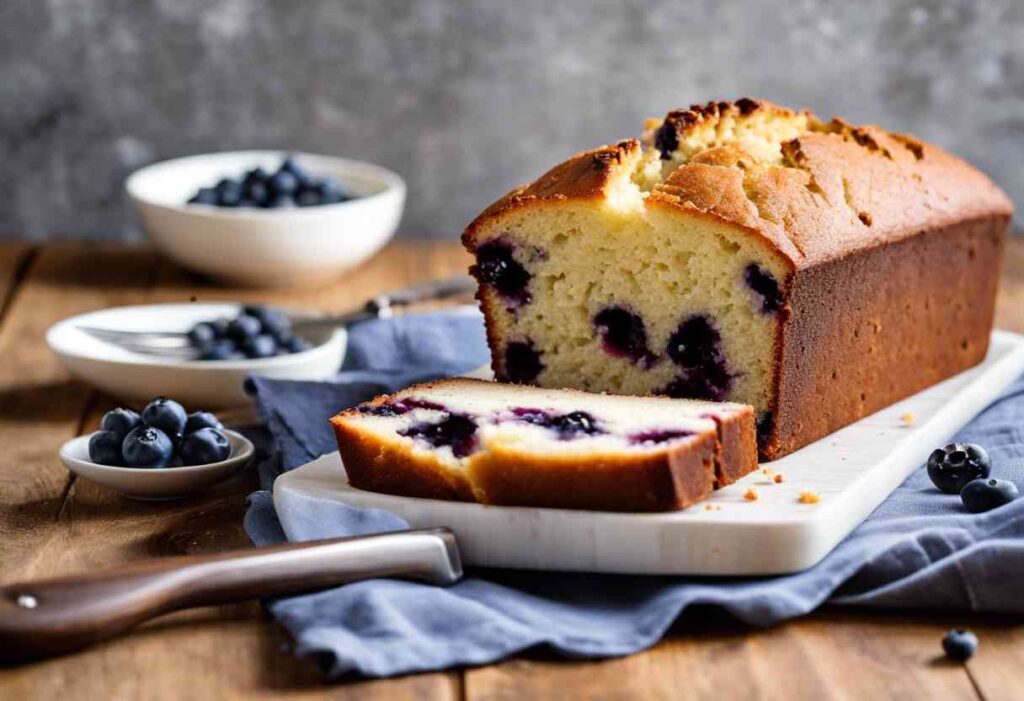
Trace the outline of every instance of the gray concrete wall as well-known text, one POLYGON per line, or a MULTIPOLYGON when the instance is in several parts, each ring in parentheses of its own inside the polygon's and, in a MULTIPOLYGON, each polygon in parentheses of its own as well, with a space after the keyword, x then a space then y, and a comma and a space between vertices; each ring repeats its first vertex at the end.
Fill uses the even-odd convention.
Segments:
POLYGON ((138 227, 122 196, 122 179, 131 169, 160 159, 202 151, 255 147, 294 148, 371 160, 400 171, 411 187, 402 233, 412 236, 454 237, 475 213, 515 184, 529 180, 571 152, 639 133, 643 119, 692 102, 749 95, 914 132, 976 161, 1020 202, 1024 193, 1024 3, 1019 0, 653 0, 586 2, 574 0, 352 0, 3 0, 0 20, 0 237, 135 237, 138 227))

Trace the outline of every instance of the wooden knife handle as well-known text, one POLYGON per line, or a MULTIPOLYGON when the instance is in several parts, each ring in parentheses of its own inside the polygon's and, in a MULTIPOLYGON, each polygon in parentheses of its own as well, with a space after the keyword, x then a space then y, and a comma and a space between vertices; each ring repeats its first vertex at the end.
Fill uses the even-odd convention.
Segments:
POLYGON ((24 660, 61 654, 112 637, 153 617, 179 609, 330 587, 354 581, 382 577, 418 580, 440 585, 455 583, 463 572, 454 535, 446 529, 427 529, 272 546, 208 555, 176 557, 144 561, 102 573, 10 585, 0 588, 0 659, 24 660))

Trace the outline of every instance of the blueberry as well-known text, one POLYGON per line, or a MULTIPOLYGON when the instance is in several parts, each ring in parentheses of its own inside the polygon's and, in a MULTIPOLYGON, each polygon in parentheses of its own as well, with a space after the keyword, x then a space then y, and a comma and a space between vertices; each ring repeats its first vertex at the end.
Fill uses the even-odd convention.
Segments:
POLYGON ((693 435, 691 431, 683 430, 664 429, 666 430, 652 430, 644 431, 632 434, 628 437, 629 443, 637 445, 646 445, 663 443, 693 435))
POLYGON ((262 327, 261 322, 255 317, 244 313, 229 322, 227 333, 227 337, 240 344, 259 335, 262 327))
POLYGON ((188 339, 191 346, 197 349, 205 349, 217 340, 217 333, 212 324, 208 322, 200 322, 193 326, 188 333, 188 339))
POLYGON ((280 171, 284 171, 292 174, 300 182, 307 178, 305 171, 297 164, 293 155, 287 155, 283 161, 279 169, 280 171))
POLYGON ((655 133, 655 147, 659 150, 662 160, 667 160, 671 158, 672 154, 679 146, 678 133, 674 123, 666 119, 655 133))
POLYGON ((246 172, 242 182, 244 188, 254 183, 265 183, 269 176, 265 170, 260 167, 256 167, 246 172))
POLYGON ((1012 502, 1019 496, 1019 490, 1013 482, 992 478, 981 478, 967 483, 963 488, 960 494, 961 500, 964 506, 969 512, 976 513, 986 512, 1012 502))
POLYGON ((734 379, 728 368, 721 346, 721 337, 709 316, 700 314, 687 317, 670 337, 666 349, 667 354, 679 367, 679 375, 658 393, 671 397, 703 399, 717 401, 727 398, 734 379))
POLYGON ((251 359, 256 359, 272 357, 277 354, 277 343, 273 336, 266 334, 261 335, 248 339, 241 344, 241 349, 245 356, 251 359))
POLYGON ((932 452, 927 461, 927 472, 933 484, 940 490, 948 494, 958 494, 969 481, 986 478, 991 474, 991 463, 987 452, 980 446, 973 444, 965 444, 953 443, 932 452))
POLYGON ((228 458, 230 454, 230 444, 226 435, 219 428, 204 427, 186 436, 180 447, 180 455, 185 465, 199 465, 220 462, 228 458))
POLYGON ((521 263, 514 258, 512 244, 502 239, 494 239, 479 246, 476 251, 476 264, 470 269, 480 283, 493 286, 498 293, 513 306, 529 303, 532 298, 528 288, 532 276, 521 263))
POLYGON ((218 318, 218 319, 208 322, 215 334, 216 339, 222 339, 227 337, 227 331, 229 326, 230 320, 226 318, 218 318))
POLYGON ((504 379, 514 383, 522 384, 535 381, 540 373, 545 367, 541 360, 541 354, 534 347, 532 341, 513 341, 506 346, 504 357, 504 379))
POLYGON ((90 438, 88 444, 89 457, 92 462, 104 465, 119 466, 124 466, 124 459, 122 455, 122 447, 123 437, 112 430, 102 430, 93 434, 90 438))
POLYGON ((279 339, 279 348, 290 353, 296 353, 303 352, 310 349, 311 346, 309 342, 299 336, 290 335, 279 339))
POLYGON ((251 182, 243 188, 243 199, 253 204, 250 206, 265 207, 271 196, 269 189, 265 182, 251 182))
POLYGON ((294 200, 290 195, 284 194, 270 194, 261 206, 264 208, 271 209, 287 209, 294 208, 296 205, 294 200))
POLYGON ((216 205, 223 207, 239 207, 243 196, 243 190, 241 185, 233 181, 222 181, 222 183, 229 183, 223 187, 219 183, 217 190, 217 198, 216 205))
POLYGON ((204 349, 199 359, 205 361, 232 360, 243 359, 245 356, 234 342, 228 339, 222 339, 215 342, 204 349))
POLYGON ((611 355, 618 357, 624 357, 644 367, 651 367, 656 361, 656 357, 648 350, 646 329, 643 319, 638 315, 620 306, 614 306, 603 309, 593 317, 593 324, 604 350, 611 355))
POLYGON ((457 413, 444 414, 440 421, 418 423, 399 431, 401 435, 421 440, 435 447, 449 446, 456 457, 464 457, 473 452, 477 445, 476 431, 478 426, 473 419, 465 415, 457 413))
POLYGON ((189 204, 194 204, 215 205, 217 202, 217 194, 215 188, 200 188, 188 201, 189 204))
POLYGON ((188 415, 185 427, 185 434, 188 435, 202 428, 214 428, 219 429, 223 428, 222 424, 219 420, 213 413, 205 411, 198 411, 188 415))
POLYGON ((181 404, 169 399, 161 397, 151 401, 143 410, 140 416, 144 425, 158 429, 175 443, 179 441, 183 433, 187 419, 187 415, 181 404))
POLYGON ((334 181, 326 178, 316 182, 315 189, 320 199, 320 204, 332 204, 345 201, 350 198, 339 185, 334 181))
POLYGON ((974 655, 978 647, 978 640, 975 634, 968 630, 962 629, 953 629, 946 634, 942 641, 942 646, 945 653, 949 658, 958 661, 965 661, 974 655))
POLYGON ((778 281, 767 271, 763 269, 755 263, 750 263, 744 270, 744 280, 746 284, 755 294, 759 301, 760 311, 770 314, 778 311, 782 305, 782 297, 778 281))
POLYGON ((260 305, 248 305, 242 308, 244 314, 255 317, 260 321, 261 327, 261 333, 271 335, 277 338, 281 338, 289 334, 291 323, 287 315, 283 310, 271 307, 260 305))
POLYGON ((152 426, 140 425, 131 431, 125 438, 122 445, 122 451, 126 465, 130 467, 146 468, 153 467, 165 467, 171 462, 174 453, 172 441, 165 433, 158 428, 152 426))
POLYGON ((268 181, 268 185, 271 191, 275 195, 291 195, 295 193, 298 187, 298 180, 294 174, 286 170, 280 170, 272 175, 268 181))
POLYGON ((139 414, 131 409, 121 408, 116 408, 105 413, 101 420, 100 427, 101 431, 108 431, 113 433, 121 440, 133 429, 139 424, 141 420, 139 414))

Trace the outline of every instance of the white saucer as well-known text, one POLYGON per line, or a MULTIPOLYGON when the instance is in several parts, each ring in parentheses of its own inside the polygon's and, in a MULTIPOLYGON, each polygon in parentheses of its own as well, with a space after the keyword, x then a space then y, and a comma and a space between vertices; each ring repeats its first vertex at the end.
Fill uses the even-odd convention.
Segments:
POLYGON ((84 314, 61 321, 50 328, 46 337, 48 344, 71 374, 115 397, 130 401, 145 402, 159 396, 168 396, 188 406, 201 406, 205 408, 240 406, 250 403, 242 384, 249 374, 279 379, 320 380, 338 372, 345 354, 347 333, 341 328, 325 333, 314 347, 304 352, 262 359, 221 361, 184 361, 138 354, 97 339, 76 328, 81 325, 122 330, 186 331, 199 321, 236 316, 241 308, 237 303, 191 303, 117 307, 84 314))
POLYGON ((131 468, 101 465, 90 460, 88 446, 92 434, 79 436, 66 442, 60 449, 60 459, 71 472, 111 488, 130 498, 149 500, 162 500, 182 497, 212 486, 228 478, 244 467, 254 454, 254 445, 239 433, 224 429, 232 448, 230 457, 224 461, 202 465, 164 468, 131 468))

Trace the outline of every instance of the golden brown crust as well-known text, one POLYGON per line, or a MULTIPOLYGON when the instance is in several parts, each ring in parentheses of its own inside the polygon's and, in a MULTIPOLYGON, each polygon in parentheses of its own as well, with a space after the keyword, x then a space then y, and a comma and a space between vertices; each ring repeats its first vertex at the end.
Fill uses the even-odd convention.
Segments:
MULTIPOLYGON (((356 488, 395 495, 507 505, 612 511, 658 511, 682 509, 707 496, 713 488, 730 483, 757 468, 756 443, 752 409, 743 405, 728 405, 728 410, 706 414, 718 424, 718 431, 669 444, 661 451, 643 451, 634 456, 611 453, 580 461, 576 456, 522 453, 510 448, 492 447, 469 458, 464 468, 452 469, 435 458, 429 451, 411 451, 409 442, 403 439, 386 440, 351 419, 363 416, 357 408, 346 410, 331 419, 349 481, 356 488)), ((370 407, 444 385, 449 387, 482 382, 468 378, 421 383, 393 395, 380 396, 361 406, 370 407)), ((659 398, 652 400, 671 403, 678 400, 659 398)))

